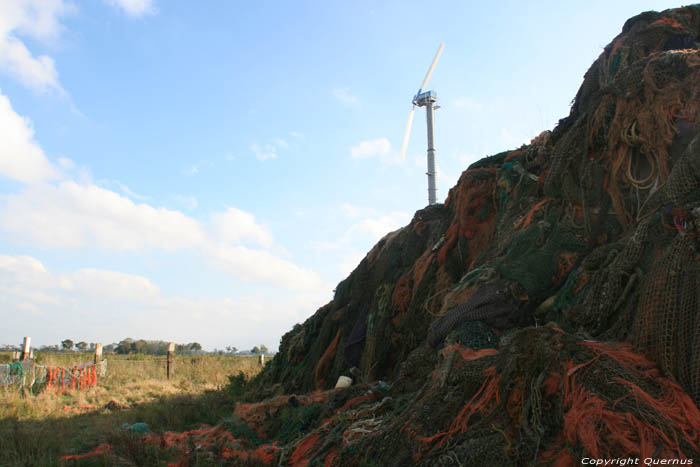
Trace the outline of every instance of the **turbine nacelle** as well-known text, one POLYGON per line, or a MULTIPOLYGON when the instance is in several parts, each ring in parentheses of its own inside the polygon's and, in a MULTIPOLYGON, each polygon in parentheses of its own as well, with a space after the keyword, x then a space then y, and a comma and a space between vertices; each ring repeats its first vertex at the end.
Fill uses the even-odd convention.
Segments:
POLYGON ((421 107, 426 106, 429 102, 434 104, 437 100, 437 95, 435 91, 426 91, 422 92, 420 88, 417 93, 413 98, 412 103, 417 106, 421 107))

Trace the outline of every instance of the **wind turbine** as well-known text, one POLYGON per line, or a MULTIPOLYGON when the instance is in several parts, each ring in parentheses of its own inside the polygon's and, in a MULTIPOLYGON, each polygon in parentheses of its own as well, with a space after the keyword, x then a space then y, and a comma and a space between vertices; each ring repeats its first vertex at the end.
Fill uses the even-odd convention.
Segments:
POLYGON ((433 138, 433 111, 440 107, 433 104, 437 103, 437 94, 433 91, 423 91, 426 87, 444 47, 444 43, 441 43, 433 61, 420 87, 412 100, 413 106, 410 112, 401 150, 401 159, 404 160, 410 134, 416 106, 422 107, 426 107, 427 129, 427 166, 428 186, 428 197, 429 205, 436 204, 436 180, 435 157, 435 150, 433 138))

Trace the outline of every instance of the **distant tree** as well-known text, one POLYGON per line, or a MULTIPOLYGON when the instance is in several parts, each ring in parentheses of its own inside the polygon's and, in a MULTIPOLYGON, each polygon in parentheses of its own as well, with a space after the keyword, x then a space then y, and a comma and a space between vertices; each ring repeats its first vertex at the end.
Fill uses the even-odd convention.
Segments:
POLYGON ((88 345, 86 342, 82 341, 78 343, 77 342, 76 346, 79 351, 84 352, 87 350, 88 346, 88 345))
POLYGON ((66 339, 61 342, 61 344, 63 349, 66 350, 72 350, 74 345, 74 342, 70 339, 66 339))
POLYGON ((90 343, 89 346, 88 350, 92 352, 93 350, 94 352, 96 348, 96 344, 94 343, 90 343))
POLYGON ((114 349, 114 352, 118 354, 127 354, 131 352, 132 348, 133 339, 129 338, 128 338, 119 342, 114 349))
POLYGON ((145 340, 141 339, 131 343, 131 347, 130 351, 135 353, 139 353, 144 354, 148 353, 148 344, 145 340))
POLYGON ((198 352, 202 350, 202 345, 196 342, 194 342, 189 344, 188 343, 188 348, 193 352, 198 352))
POLYGON ((251 353, 258 354, 256 353, 260 353, 260 349, 256 346, 255 346, 251 349, 251 353))
POLYGON ((260 352, 264 354, 267 354, 268 352, 268 348, 264 345, 261 344, 260 348, 260 352))

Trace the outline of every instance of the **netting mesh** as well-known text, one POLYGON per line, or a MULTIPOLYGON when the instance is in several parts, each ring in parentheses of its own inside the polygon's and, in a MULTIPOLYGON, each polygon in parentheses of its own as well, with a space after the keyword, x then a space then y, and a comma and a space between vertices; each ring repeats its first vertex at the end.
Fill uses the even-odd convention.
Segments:
POLYGON ((7 388, 26 388, 30 390, 34 390, 36 386, 45 383, 48 372, 48 368, 44 365, 40 365, 28 360, 23 362, 15 362, 3 365, 0 365, 0 387, 7 388))
POLYGON ((107 360, 103 360, 97 364, 90 362, 69 368, 57 367, 50 367, 37 363, 32 360, 26 360, 21 362, 15 362, 8 364, 0 365, 0 387, 7 388, 26 389, 32 392, 37 392, 45 388, 58 391, 73 390, 84 390, 92 386, 96 386, 98 378, 105 376, 107 367, 107 360))

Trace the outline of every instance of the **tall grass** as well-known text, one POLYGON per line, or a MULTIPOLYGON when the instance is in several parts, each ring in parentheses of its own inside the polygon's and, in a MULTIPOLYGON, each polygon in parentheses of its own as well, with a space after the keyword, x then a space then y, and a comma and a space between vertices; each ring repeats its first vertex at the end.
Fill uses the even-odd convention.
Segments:
MULTIPOLYGON (((204 385, 221 386, 228 383, 228 375, 235 374, 242 372, 248 377, 255 375, 260 369, 257 356, 253 355, 175 355, 173 363, 173 383, 189 382, 196 385, 204 385)), ((108 354, 103 357, 107 360, 107 376, 105 382, 120 383, 134 382, 146 379, 161 380, 166 380, 166 357, 137 354, 120 355, 114 354, 108 354)), ((52 367, 70 367, 91 361, 95 358, 93 353, 85 352, 35 352, 35 362, 52 367)), ((11 362, 11 354, 7 352, 0 352, 0 364, 11 362)))
MULTIPOLYGON (((198 356, 176 356, 174 364, 174 378, 166 380, 164 357, 107 355, 107 376, 98 381, 98 386, 84 391, 71 391, 61 394, 49 389, 34 395, 14 389, 0 389, 0 467, 21 466, 56 466, 71 465, 59 461, 60 456, 88 451, 95 446, 107 442, 119 447, 121 451, 142 450, 117 465, 157 465, 165 460, 158 451, 129 441, 122 428, 123 424, 146 423, 155 431, 184 431, 199 428, 201 424, 215 424, 232 414, 235 402, 229 394, 218 390, 229 382, 228 376, 241 372, 249 378, 260 370, 255 356, 204 355, 198 356)), ((35 358, 42 364, 67 367, 93 360, 90 353, 38 353, 35 358)), ((93 459, 76 462, 72 465, 113 465, 93 459)))

